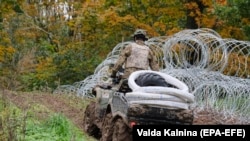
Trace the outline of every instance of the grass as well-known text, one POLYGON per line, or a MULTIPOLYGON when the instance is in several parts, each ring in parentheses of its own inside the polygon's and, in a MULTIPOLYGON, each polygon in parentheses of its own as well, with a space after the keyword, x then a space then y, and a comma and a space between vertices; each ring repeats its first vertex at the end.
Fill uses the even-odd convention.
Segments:
MULTIPOLYGON (((0 92, 0 141, 49 141, 97 141, 87 135, 81 130, 70 120, 66 116, 61 113, 56 113, 49 109, 48 109, 47 105, 43 105, 30 100, 28 95, 24 102, 30 103, 28 107, 21 109, 11 102, 11 100, 6 97, 5 94, 0 92)), ((68 96, 62 96, 63 101, 68 101, 69 105, 70 106, 78 108, 84 108, 86 102, 82 102, 82 100, 77 101, 76 97, 68 96)))
POLYGON ((26 141, 35 141, 33 140, 40 141, 52 141, 50 140, 57 141, 82 141, 86 140, 83 133, 70 122, 64 115, 60 114, 53 114, 49 119, 44 122, 35 121, 29 120, 28 121, 26 129, 25 138, 26 141))

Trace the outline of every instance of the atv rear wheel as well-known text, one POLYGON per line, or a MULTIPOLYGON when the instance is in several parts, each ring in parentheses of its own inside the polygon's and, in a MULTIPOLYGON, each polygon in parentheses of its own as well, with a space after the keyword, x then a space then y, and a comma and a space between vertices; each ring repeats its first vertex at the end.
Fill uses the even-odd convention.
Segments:
POLYGON ((102 138, 101 136, 100 141, 132 141, 132 133, 131 129, 127 126, 121 118, 119 118, 114 121, 111 113, 107 113, 105 117, 102 126, 102 138))
POLYGON ((112 115, 111 113, 107 113, 104 118, 102 126, 102 128, 101 133, 102 131, 102 137, 101 135, 100 141, 112 141, 113 127, 114 123, 112 121, 112 115))
POLYGON ((131 133, 132 131, 131 130, 124 122, 121 118, 118 118, 115 122, 114 127, 112 139, 112 141, 132 141, 132 133, 131 133))
POLYGON ((90 136, 94 136, 95 138, 99 138, 100 136, 100 130, 95 123, 96 118, 95 117, 95 110, 94 110, 96 106, 96 103, 92 101, 93 102, 90 102, 86 108, 84 113, 84 117, 83 121, 84 131, 90 135, 90 136))

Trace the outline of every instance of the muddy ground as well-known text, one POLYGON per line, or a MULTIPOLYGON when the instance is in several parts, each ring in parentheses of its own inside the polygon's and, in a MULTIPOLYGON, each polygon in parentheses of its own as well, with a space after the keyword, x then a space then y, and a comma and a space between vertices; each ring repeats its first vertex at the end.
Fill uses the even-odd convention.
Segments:
MULTIPOLYGON (((3 97, 7 98, 9 100, 20 108, 25 109, 29 108, 32 104, 39 104, 44 106, 56 113, 62 113, 68 118, 79 128, 83 130, 83 115, 85 108, 85 107, 80 105, 84 105, 83 102, 87 103, 91 100, 85 99, 83 99, 75 97, 71 97, 63 95, 59 95, 44 93, 19 93, 8 91, 3 91, 3 97), (77 106, 77 103, 79 103, 79 106, 77 106)), ((195 110, 193 124, 196 125, 209 125, 230 124, 241 124, 241 122, 237 120, 237 118, 232 116, 228 116, 226 117, 221 114, 210 109, 206 109, 204 110, 195 110)), ((39 112, 38 111, 37 116, 41 118, 45 118, 49 115, 48 114, 47 112, 39 112)))

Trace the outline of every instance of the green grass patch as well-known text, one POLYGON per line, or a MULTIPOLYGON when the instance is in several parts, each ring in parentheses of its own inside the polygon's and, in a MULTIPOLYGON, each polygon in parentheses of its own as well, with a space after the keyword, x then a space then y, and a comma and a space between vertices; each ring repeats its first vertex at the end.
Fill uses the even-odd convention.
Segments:
MULTIPOLYGON (((25 98, 26 102, 30 103, 28 107, 23 109, 19 108, 8 99, 5 95, 0 92, 0 141, 97 141, 91 137, 87 135, 81 130, 75 126, 71 120, 66 117, 61 113, 55 113, 45 105, 43 105, 34 102, 29 99, 25 98)), ((63 99, 72 101, 71 103, 70 105, 72 106, 76 105, 80 107, 83 103, 80 99, 78 103, 73 101, 76 101, 78 99, 69 99, 69 97, 60 97, 63 99)))
POLYGON ((33 140, 40 141, 52 141, 50 140, 57 141, 81 141, 85 140, 85 138, 82 132, 77 128, 64 116, 60 114, 54 114, 52 115, 46 120, 48 121, 43 122, 39 122, 30 120, 28 121, 25 136, 25 140, 28 141, 35 141, 33 140))

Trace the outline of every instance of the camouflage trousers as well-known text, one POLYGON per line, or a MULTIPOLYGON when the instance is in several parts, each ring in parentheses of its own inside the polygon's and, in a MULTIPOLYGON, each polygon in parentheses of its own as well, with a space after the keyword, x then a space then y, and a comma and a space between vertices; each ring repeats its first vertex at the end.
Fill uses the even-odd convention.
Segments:
POLYGON ((141 70, 143 69, 135 68, 126 68, 124 71, 124 73, 122 77, 122 79, 128 79, 131 73, 135 72, 136 71, 141 70))

